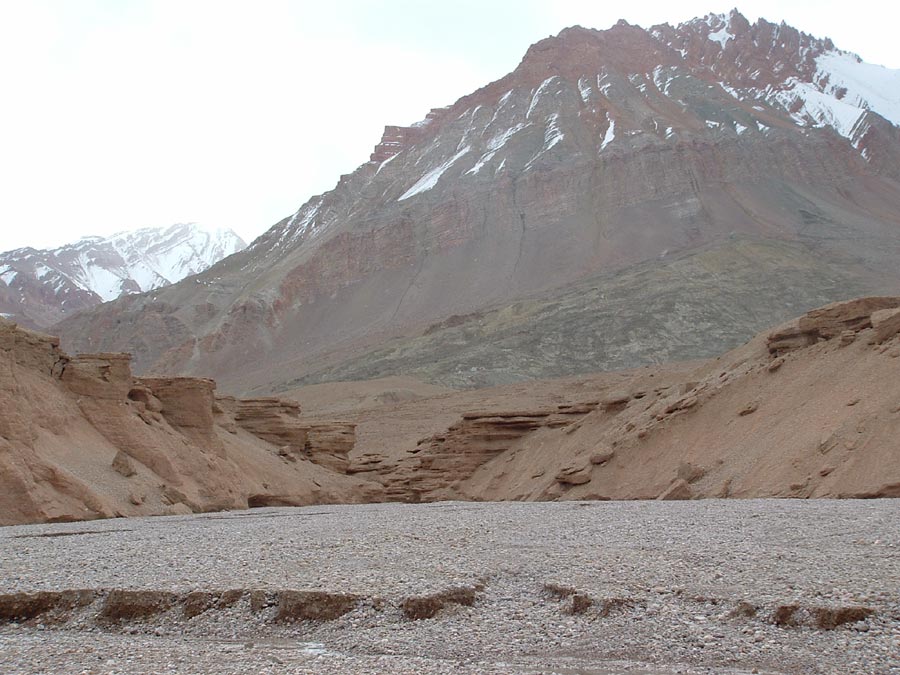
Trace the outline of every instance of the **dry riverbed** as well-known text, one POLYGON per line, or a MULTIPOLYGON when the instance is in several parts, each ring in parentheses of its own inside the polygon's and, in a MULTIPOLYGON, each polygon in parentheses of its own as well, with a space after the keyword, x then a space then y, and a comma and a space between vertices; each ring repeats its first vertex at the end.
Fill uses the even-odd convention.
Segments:
POLYGON ((900 673, 900 501, 707 500, 684 502, 452 503, 273 508, 242 512, 0 528, 0 673, 491 673, 632 674, 715 673, 900 673))

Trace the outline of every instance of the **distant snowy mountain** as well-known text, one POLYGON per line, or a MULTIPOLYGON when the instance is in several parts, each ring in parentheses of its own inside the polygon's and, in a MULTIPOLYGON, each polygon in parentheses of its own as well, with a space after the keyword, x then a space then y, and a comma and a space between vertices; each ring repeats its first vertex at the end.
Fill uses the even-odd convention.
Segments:
POLYGON ((85 237, 74 243, 50 250, 22 248, 0 254, 0 312, 26 325, 42 327, 47 326, 79 310, 129 294, 160 288, 205 270, 218 261, 246 247, 245 242, 230 229, 202 227, 193 223, 160 228, 145 228, 104 237, 85 237))

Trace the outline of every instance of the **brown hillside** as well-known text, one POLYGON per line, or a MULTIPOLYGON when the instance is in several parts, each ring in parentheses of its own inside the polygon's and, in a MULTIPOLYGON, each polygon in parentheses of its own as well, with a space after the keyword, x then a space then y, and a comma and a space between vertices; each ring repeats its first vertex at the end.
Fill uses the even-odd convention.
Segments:
POLYGON ((424 385, 408 378, 317 385, 290 392, 301 404, 285 399, 216 397, 213 381, 196 378, 133 378, 127 354, 66 356, 55 339, 0 321, 0 524, 232 509, 267 505, 373 501, 616 499, 682 499, 716 497, 900 497, 900 297, 871 297, 830 305, 766 333, 716 359, 461 392, 424 385))

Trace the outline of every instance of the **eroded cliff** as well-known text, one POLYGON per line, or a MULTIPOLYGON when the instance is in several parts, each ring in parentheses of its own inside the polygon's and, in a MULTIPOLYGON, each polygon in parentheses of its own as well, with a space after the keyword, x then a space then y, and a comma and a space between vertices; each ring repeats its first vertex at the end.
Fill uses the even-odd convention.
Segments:
POLYGON ((58 338, 22 329, 11 321, 0 319, 0 524, 7 524, 234 509, 267 504, 305 504, 378 498, 379 488, 345 473, 354 438, 353 424, 303 422, 298 404, 276 398, 248 401, 216 397, 214 381, 197 378, 133 378, 128 354, 109 353, 69 356, 60 349, 58 338))

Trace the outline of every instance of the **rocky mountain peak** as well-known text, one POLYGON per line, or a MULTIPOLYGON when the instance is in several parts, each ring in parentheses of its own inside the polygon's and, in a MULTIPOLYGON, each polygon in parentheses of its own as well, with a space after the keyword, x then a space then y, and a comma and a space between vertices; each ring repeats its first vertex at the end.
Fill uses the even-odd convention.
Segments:
MULTIPOLYGON (((834 247, 834 266, 862 284, 853 291, 862 294, 885 290, 862 270, 846 271, 846 260, 881 260, 894 245, 888 222, 900 198, 893 182, 900 179, 900 72, 872 66, 792 27, 748 20, 736 11, 647 29, 621 22, 604 31, 572 26, 531 46, 514 71, 407 126, 389 126, 367 162, 340 179, 335 189, 310 199, 201 284, 180 284, 148 304, 136 297, 117 306, 124 313, 68 332, 83 350, 133 349, 140 368, 149 363, 162 372, 190 369, 241 380, 240 365, 261 344, 270 345, 271 363, 252 372, 255 385, 283 376, 282 359, 298 372, 326 366, 324 356, 339 362, 389 339, 452 331, 460 319, 606 275, 609 280, 641 264, 652 270, 679 255, 691 255, 713 245, 728 248, 743 238, 784 241, 815 239, 810 248, 834 247), (161 329, 151 336, 139 319, 147 312, 161 329)), ((612 355, 590 357, 593 364, 634 365, 663 346, 625 331, 612 355)), ((791 293, 794 311, 839 298, 815 283, 795 278, 791 293)), ((450 375, 453 384, 491 383, 478 359, 471 370, 450 375)), ((556 342, 535 352, 561 354, 549 367, 558 375, 572 354, 556 342)), ((757 327, 784 318, 772 309, 762 308, 757 327)), ((588 330, 584 355, 604 350, 588 330)), ((378 354, 379 369, 406 356, 378 354)), ((350 378, 370 373, 367 368, 339 371, 350 378)), ((758 302, 733 289, 749 307, 758 302)), ((680 279, 671 285, 682 290, 691 283, 680 279)), ((759 291, 765 280, 745 282, 759 291)))

